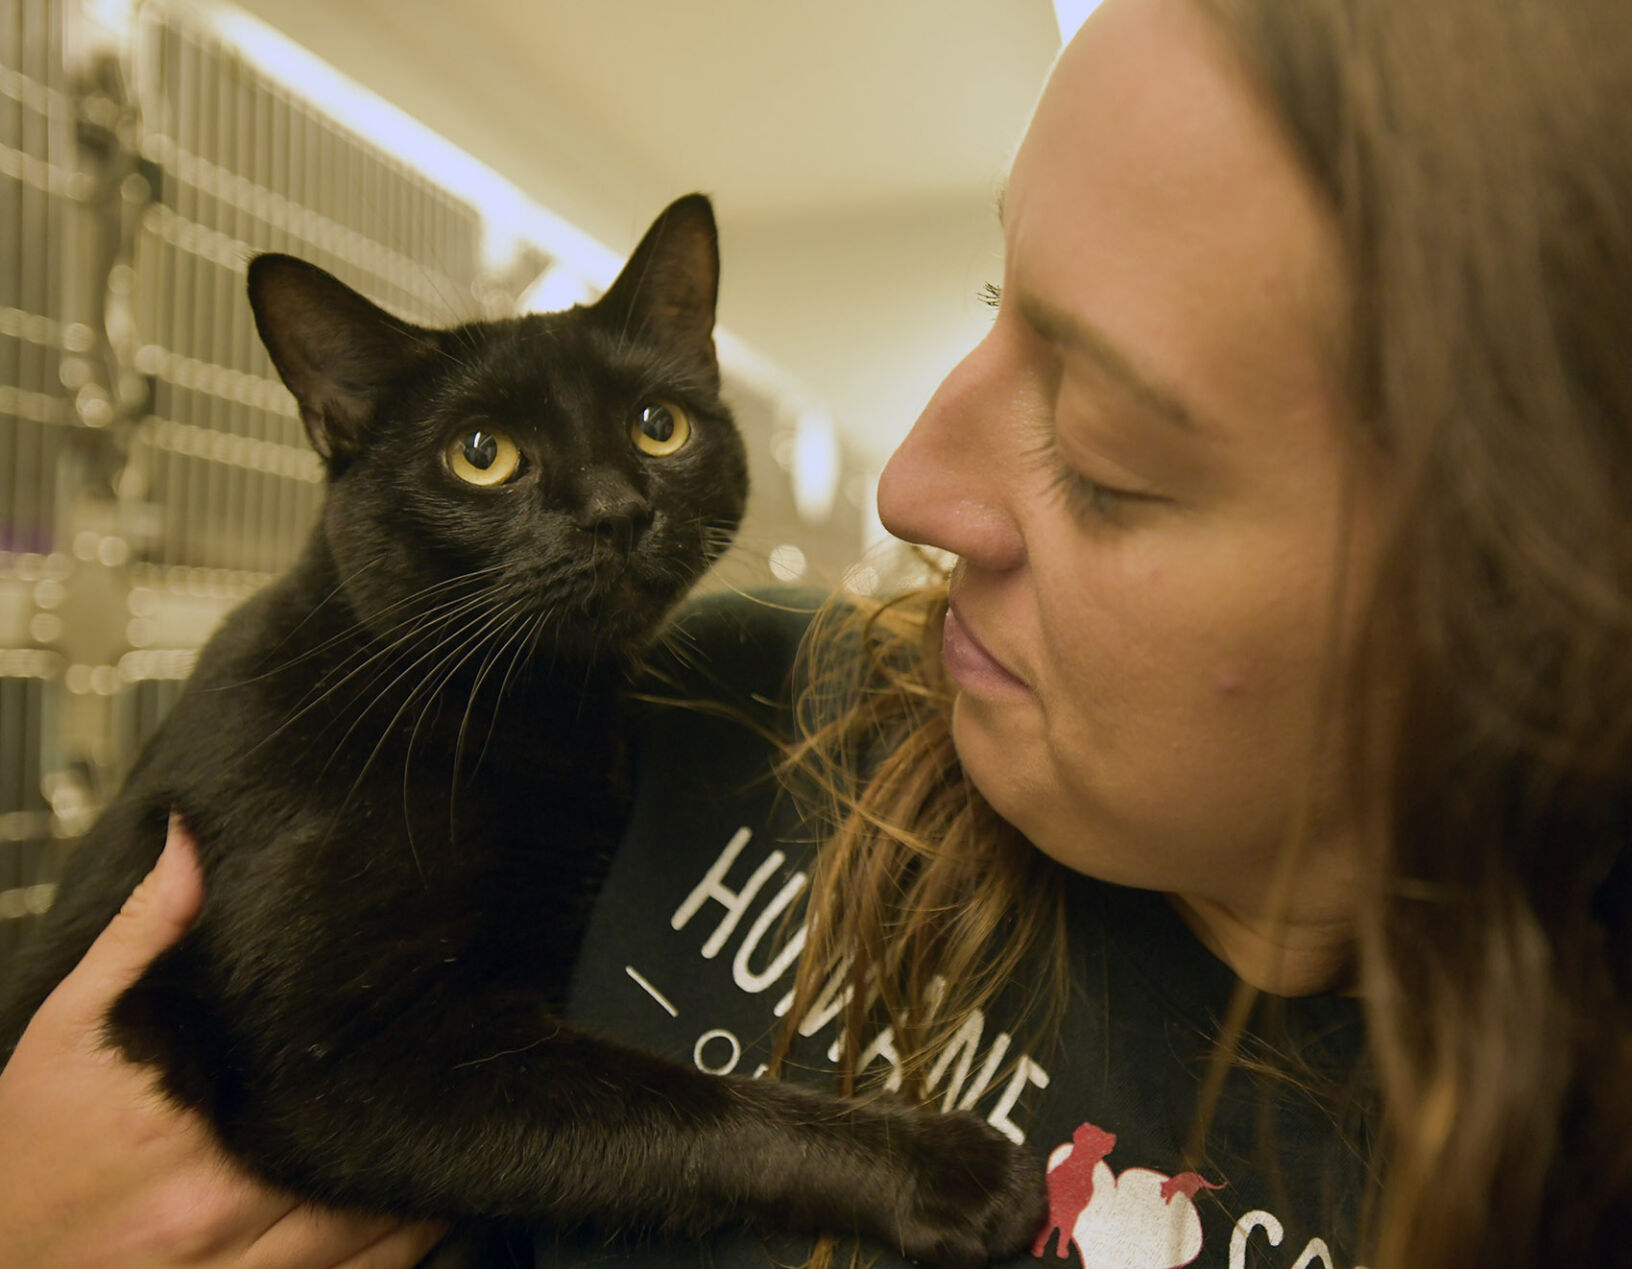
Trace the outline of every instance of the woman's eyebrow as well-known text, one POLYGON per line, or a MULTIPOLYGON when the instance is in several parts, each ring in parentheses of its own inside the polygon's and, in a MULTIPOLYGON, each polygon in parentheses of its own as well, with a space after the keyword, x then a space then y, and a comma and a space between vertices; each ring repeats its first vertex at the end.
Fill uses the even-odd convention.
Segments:
MULTIPOLYGON (((1105 334, 1088 322, 1056 308, 1023 288, 1019 288, 1017 302, 1022 317, 1040 336, 1064 349, 1085 356, 1144 406, 1183 430, 1194 431, 1205 424, 1205 419, 1187 405, 1178 394, 1139 370, 1105 334)), ((1006 180, 995 194, 995 209, 1000 229, 1005 228, 1005 208, 1008 185, 1006 180)), ((994 292, 1001 294, 1002 288, 993 286, 994 292)))
POLYGON ((1021 289, 1015 299, 1021 316, 1042 338, 1066 351, 1085 357, 1108 377, 1114 380, 1143 406, 1181 429, 1194 432, 1203 426, 1203 419, 1171 389, 1137 368, 1102 331, 1077 316, 1060 310, 1028 291, 1021 289))

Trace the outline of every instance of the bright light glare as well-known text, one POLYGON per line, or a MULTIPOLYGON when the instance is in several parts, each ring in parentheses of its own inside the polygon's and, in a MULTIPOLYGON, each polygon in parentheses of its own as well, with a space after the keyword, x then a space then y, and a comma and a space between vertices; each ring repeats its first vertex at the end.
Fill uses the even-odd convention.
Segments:
POLYGON ((768 566, 774 578, 781 583, 793 583, 799 581, 805 574, 807 563, 806 554, 795 544, 782 544, 772 548, 768 555, 768 566))
POLYGON ((1055 15, 1060 32, 1062 44, 1069 42, 1072 37, 1083 22, 1098 5, 1101 0, 1054 0, 1055 15))
MULTIPOLYGON (((609 288, 624 263, 620 254, 539 204, 504 177, 262 21, 216 0, 184 0, 221 38, 266 75, 415 170, 467 200, 483 218, 482 251, 486 268, 503 269, 521 242, 535 244, 552 262, 552 267, 534 286, 540 289, 527 302, 531 311, 547 311, 586 301, 609 288)), ((787 407, 802 410, 818 398, 776 364, 720 326, 714 335, 722 366, 745 385, 772 397, 787 407)), ((90 0, 109 12, 130 7, 136 0, 90 0)))
POLYGON ((558 216, 541 207, 506 178, 266 24, 241 11, 219 8, 208 15, 216 32, 252 64, 353 131, 446 189, 452 190, 479 209, 484 221, 484 251, 490 265, 501 265, 517 241, 530 241, 542 247, 555 261, 594 286, 608 287, 622 266, 618 254, 558 216))
POLYGON ((520 312, 547 313, 562 311, 578 304, 588 303, 593 297, 591 289, 579 275, 558 263, 553 263, 518 297, 517 305, 520 312))
POLYGON ((881 579, 877 569, 871 564, 859 563, 852 566, 844 573, 840 584, 842 589, 861 596, 870 596, 876 593, 881 583, 881 579))
POLYGON ((841 459, 836 429, 831 416, 820 410, 806 410, 799 415, 796 425, 791 470, 795 508, 801 519, 812 524, 822 524, 831 516, 839 489, 841 459))

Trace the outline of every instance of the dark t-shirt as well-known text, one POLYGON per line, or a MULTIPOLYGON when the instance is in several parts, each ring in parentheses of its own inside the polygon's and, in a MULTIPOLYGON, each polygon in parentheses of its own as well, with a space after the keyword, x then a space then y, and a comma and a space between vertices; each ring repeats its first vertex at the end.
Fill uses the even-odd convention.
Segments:
MULTIPOLYGON (((1232 974, 1196 940, 1163 896, 1068 876, 1071 1006, 1057 1037, 1027 1044, 1002 1007, 971 1018, 929 1075, 936 1104, 973 1110, 1050 1162, 1050 1226, 1036 1255, 1088 1269, 1173 1269, 1185 1265, 1347 1269, 1363 1184, 1363 1131, 1344 1116, 1363 1038, 1356 1003, 1329 995, 1276 1002, 1274 1025, 1258 1029, 1247 1055, 1283 1074, 1232 1073, 1200 1165, 1181 1163, 1210 1046, 1236 984, 1232 974)), ((787 1011, 800 941, 797 924, 812 836, 770 775, 775 746, 750 726, 692 707, 653 707, 638 730, 633 813, 589 929, 568 1012, 575 1020, 706 1070, 756 1074, 787 1011)), ((676 641, 682 692, 747 711, 761 724, 786 725, 790 673, 810 608, 728 596, 694 604, 676 641)), ((620 1260, 754 1269, 803 1264, 809 1244, 739 1230, 701 1245, 644 1238, 633 1245, 542 1233, 535 1249, 540 1267, 620 1260)), ((836 1055, 839 1018, 820 999, 801 1024, 800 1064, 820 1067, 836 1055)), ((861 1038, 865 1069, 887 1077, 894 1050, 888 1029, 861 1038)), ((867 1248, 871 1264, 898 1263, 887 1250, 867 1248)))

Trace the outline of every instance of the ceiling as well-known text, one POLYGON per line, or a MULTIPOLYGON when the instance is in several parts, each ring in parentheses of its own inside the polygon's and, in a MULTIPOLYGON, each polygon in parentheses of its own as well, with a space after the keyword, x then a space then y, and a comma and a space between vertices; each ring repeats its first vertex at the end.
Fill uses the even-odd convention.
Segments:
POLYGON ((819 5, 769 0, 595 0, 461 0, 460 11, 497 48, 524 64, 542 87, 603 133, 633 162, 677 189, 698 186, 713 191, 741 219, 762 219, 936 197, 990 186, 994 163, 1012 147, 1059 41, 1049 0, 824 0, 819 5))
MULTIPOLYGON (((607 279, 659 208, 684 191, 712 194, 729 262, 720 318, 735 347, 731 368, 801 409, 812 402, 830 414, 861 466, 875 471, 949 368, 985 332, 990 314, 973 299, 999 248, 992 200, 1060 42, 1052 0, 295 0, 166 0, 174 3, 244 10, 485 165, 599 252, 607 279)), ((568 256, 557 240, 538 237, 558 259, 568 256)))
POLYGON ((1051 0, 685 0, 346 0, 238 0, 245 8, 502 173, 557 212, 618 247, 662 201, 688 189, 706 189, 737 224, 823 216, 974 192, 987 199, 1033 103, 1059 42, 1051 0))

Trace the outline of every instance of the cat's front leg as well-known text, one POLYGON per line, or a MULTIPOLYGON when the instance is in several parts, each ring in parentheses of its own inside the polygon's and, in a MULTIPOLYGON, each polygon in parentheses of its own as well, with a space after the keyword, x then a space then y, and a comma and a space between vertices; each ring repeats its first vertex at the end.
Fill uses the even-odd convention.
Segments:
POLYGON ((1015 1253, 1030 1242, 1046 1215, 1044 1175, 1040 1162, 970 1113, 936 1114, 892 1103, 849 1103, 832 1119, 831 1098, 777 1082, 733 1080, 755 1117, 769 1125, 776 1140, 740 1159, 746 1170, 779 1151, 790 1150, 798 1157, 788 1171, 789 1203, 808 1203, 809 1229, 844 1229, 831 1218, 852 1210, 859 1214, 855 1228, 927 1264, 951 1266, 977 1265, 1015 1253), (832 1156, 812 1153, 808 1134, 812 1124, 821 1124, 837 1141, 832 1156))
MULTIPOLYGON (((496 1218, 561 1229, 652 1230, 699 1236, 735 1224, 872 1238, 926 1263, 960 1269, 1013 1253, 1029 1243, 1042 1219, 1045 1194, 1040 1164, 972 1115, 932 1115, 893 1104, 852 1102, 783 1083, 713 1076, 586 1034, 519 1000, 493 1006, 481 1019, 434 992, 408 1010, 380 1010, 346 1036, 259 1054, 249 1038, 222 1044, 235 1069, 217 1085, 215 1119, 229 1149, 271 1180, 321 1201, 397 1214, 447 1219, 496 1218)), ((135 989, 121 1014, 157 1026, 166 1012, 185 1011, 194 1033, 205 1022, 194 1001, 168 1000, 161 979, 135 989)))

